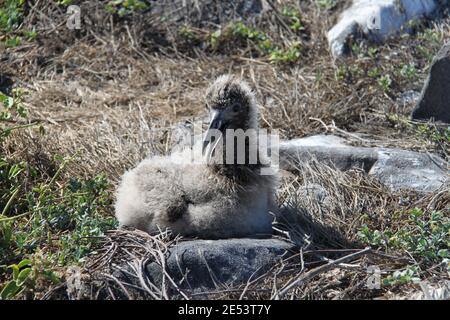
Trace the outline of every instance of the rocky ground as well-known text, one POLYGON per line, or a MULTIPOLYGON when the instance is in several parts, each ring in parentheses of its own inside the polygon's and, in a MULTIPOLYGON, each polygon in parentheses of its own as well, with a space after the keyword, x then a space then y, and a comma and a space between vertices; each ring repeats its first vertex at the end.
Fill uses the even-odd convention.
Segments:
POLYGON ((130 298, 167 299, 178 298, 339 299, 448 298, 450 189, 448 177, 450 134, 445 106, 446 80, 449 63, 443 45, 450 40, 448 5, 445 1, 419 1, 414 9, 392 7, 380 16, 382 35, 371 30, 370 13, 346 23, 347 11, 361 4, 335 0, 275 1, 242 0, 231 3, 206 0, 186 3, 174 1, 37 1, 33 2, 7 1, 0 6, 0 101, 4 108, 0 116, 0 298, 21 299, 109 299, 130 298), (275 221, 273 239, 233 239, 216 241, 183 239, 165 232, 151 236, 135 230, 116 230, 113 208, 115 185, 123 172, 151 154, 166 154, 175 147, 178 129, 201 125, 205 116, 203 91, 216 76, 226 73, 240 74, 254 88, 261 106, 261 126, 279 131, 283 140, 280 148, 282 181, 277 194, 281 212, 275 221), (80 30, 67 23, 69 5, 80 6, 80 30), (390 15, 398 15, 400 24, 388 24, 390 15), (434 108, 426 103, 435 97, 434 108))

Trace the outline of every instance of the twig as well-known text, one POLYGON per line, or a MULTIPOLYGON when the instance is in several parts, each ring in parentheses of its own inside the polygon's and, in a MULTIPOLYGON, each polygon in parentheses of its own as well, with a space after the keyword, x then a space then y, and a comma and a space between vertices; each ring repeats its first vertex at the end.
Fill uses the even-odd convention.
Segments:
POLYGON ((301 277, 288 284, 278 292, 275 296, 275 300, 279 300, 294 287, 299 286, 305 283, 309 280, 320 274, 325 272, 337 266, 342 263, 352 260, 372 252, 372 248, 368 247, 364 249, 355 253, 350 254, 335 260, 327 264, 314 269, 306 273, 301 277))

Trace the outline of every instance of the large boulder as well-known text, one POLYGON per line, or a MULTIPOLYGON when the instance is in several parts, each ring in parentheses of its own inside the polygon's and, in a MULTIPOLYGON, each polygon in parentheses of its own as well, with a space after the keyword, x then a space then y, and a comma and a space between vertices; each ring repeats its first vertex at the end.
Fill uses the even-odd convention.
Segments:
POLYGON ((437 121, 441 121, 446 123, 450 123, 450 42, 447 42, 438 53, 433 62, 430 69, 429 74, 423 89, 418 103, 412 114, 412 118, 418 120, 426 120, 433 119, 437 121))
POLYGON ((327 37, 331 51, 334 57, 339 57, 345 55, 348 50, 348 41, 352 36, 361 35, 372 41, 378 42, 382 41, 400 31, 409 21, 434 16, 440 7, 444 6, 440 0, 354 0, 351 6, 342 13, 338 22, 328 33, 327 37))
MULTIPOLYGON (((166 261, 166 271, 176 281, 179 288, 196 291, 201 290, 218 288, 222 285, 235 285, 245 283, 250 279, 254 279, 268 270, 283 258, 287 257, 292 254, 294 247, 290 243, 275 239, 229 239, 225 240, 197 240, 182 242, 170 249, 170 254, 166 261)), ((155 263, 149 263, 147 267, 148 278, 155 284, 161 283, 162 276, 161 267, 155 263)))
POLYGON ((359 168, 365 171, 393 190, 407 189, 422 192, 433 192, 449 182, 447 163, 439 157, 428 153, 423 153, 393 148, 379 148, 357 147, 350 146, 345 143, 345 139, 330 135, 320 135, 286 141, 280 143, 280 168, 284 170, 293 171, 303 162, 307 162, 315 159, 319 162, 334 166, 341 170, 347 170, 351 168, 359 168))

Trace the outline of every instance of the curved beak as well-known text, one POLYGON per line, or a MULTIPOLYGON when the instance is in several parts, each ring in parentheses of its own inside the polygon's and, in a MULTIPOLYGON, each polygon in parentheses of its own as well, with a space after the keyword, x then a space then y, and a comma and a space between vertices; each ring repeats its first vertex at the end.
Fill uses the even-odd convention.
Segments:
POLYGON ((224 120, 220 111, 211 111, 211 120, 207 131, 203 140, 202 152, 205 156, 205 151, 208 146, 210 146, 208 154, 210 158, 214 150, 222 138, 222 136, 225 126, 224 120))

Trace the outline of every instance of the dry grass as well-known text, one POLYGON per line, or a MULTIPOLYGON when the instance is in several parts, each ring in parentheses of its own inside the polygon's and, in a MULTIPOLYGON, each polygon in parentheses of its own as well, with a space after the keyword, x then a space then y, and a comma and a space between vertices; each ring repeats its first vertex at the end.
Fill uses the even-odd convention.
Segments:
MULTIPOLYGON (((419 25, 415 34, 396 38, 379 47, 364 43, 355 47, 351 56, 344 61, 333 61, 328 50, 325 35, 335 21, 343 3, 328 13, 311 1, 277 1, 277 7, 287 4, 300 11, 304 30, 294 32, 286 27, 287 19, 280 14, 266 13, 251 19, 251 26, 266 33, 273 43, 285 49, 297 41, 302 49, 299 61, 288 64, 274 64, 251 40, 229 39, 214 49, 208 40, 219 25, 185 21, 194 38, 187 38, 179 33, 180 25, 149 14, 135 13, 128 18, 113 17, 102 9, 102 2, 84 1, 82 5, 84 28, 79 31, 68 30, 63 22, 64 8, 52 2, 37 1, 24 20, 24 28, 38 27, 38 40, 2 51, 0 62, 1 74, 29 91, 25 101, 30 120, 36 127, 15 132, 4 142, 3 151, 10 159, 25 160, 40 170, 43 180, 53 176, 57 167, 54 155, 76 156, 61 177, 89 177, 103 172, 115 184, 123 172, 148 155, 170 152, 172 130, 179 122, 189 119, 201 119, 205 116, 203 96, 205 88, 216 76, 226 73, 240 74, 254 88, 261 106, 263 127, 279 130, 285 139, 321 133, 349 132, 365 139, 354 142, 361 145, 392 146, 449 155, 449 146, 435 143, 416 134, 415 127, 405 120, 414 105, 398 101, 404 91, 419 90, 427 72, 429 59, 450 36, 449 18, 419 25), (416 72, 410 77, 401 74, 401 66, 414 63, 416 72), (379 84, 379 77, 391 76, 392 84, 386 91, 379 84), (378 71, 378 76, 369 76, 375 67, 378 71)), ((307 234, 308 246, 294 259, 280 264, 263 277, 245 286, 212 293, 207 297, 216 298, 273 298, 284 285, 328 259, 335 259, 365 246, 358 242, 357 232, 363 223, 382 229, 390 224, 392 215, 416 207, 429 211, 448 209, 450 202, 448 188, 434 194, 393 193, 360 171, 341 172, 313 161, 299 168, 299 175, 286 177, 279 191, 279 202, 286 205, 284 218, 275 226, 281 235, 303 245, 307 234), (307 192, 302 186, 321 185, 319 201, 316 192, 307 192), (299 255, 304 259, 304 265, 299 269, 299 255)), ((93 263, 104 263, 73 272, 86 277, 97 291, 87 290, 93 298, 126 298, 133 295, 149 298, 171 298, 166 288, 145 288, 146 280, 139 277, 139 269, 133 269, 139 289, 127 287, 111 276, 128 254, 141 266, 146 255, 160 260, 175 242, 164 234, 152 237, 134 232, 116 231, 107 236, 102 250, 90 258, 93 263)), ((405 266, 404 260, 370 254, 358 258, 348 266, 337 266, 288 293, 291 298, 371 298, 384 295, 386 291, 368 291, 363 288, 367 275, 365 268, 372 263, 385 264, 394 269, 405 266)), ((62 286, 48 293, 46 297, 84 298, 86 293, 62 293, 62 286)))

